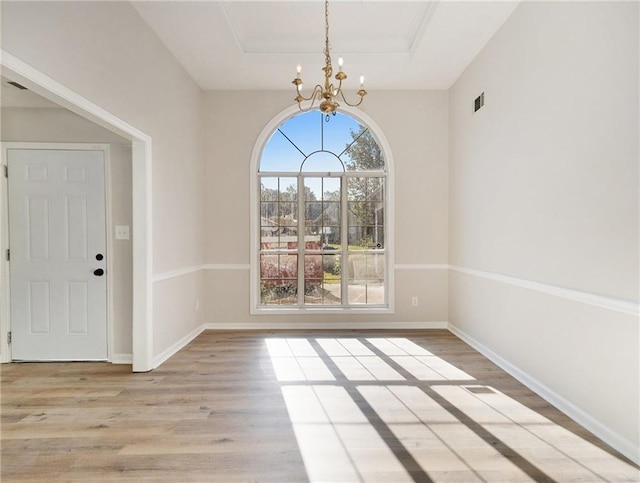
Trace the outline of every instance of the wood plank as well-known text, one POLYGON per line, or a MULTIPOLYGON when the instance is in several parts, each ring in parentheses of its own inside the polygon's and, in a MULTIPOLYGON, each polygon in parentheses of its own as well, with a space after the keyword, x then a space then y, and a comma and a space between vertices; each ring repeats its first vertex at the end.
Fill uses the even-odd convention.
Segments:
POLYGON ((132 374, 128 366, 93 363, 12 364, 1 366, 1 447, 0 475, 3 482, 39 481, 266 482, 334 481, 350 477, 362 481, 610 481, 640 481, 638 468, 508 375, 446 330, 412 331, 206 331, 158 369, 146 374, 132 374), (301 369, 286 381, 278 380, 266 342, 270 339, 287 340, 292 350, 279 353, 278 364, 294 364, 301 369), (354 378, 339 369, 358 363, 357 357, 369 357, 370 377, 354 378), (351 355, 338 347, 332 340, 346 340, 344 347, 365 349, 369 356, 351 355), (304 394, 306 404, 294 399, 304 394), (435 378, 428 367, 442 374, 435 378))

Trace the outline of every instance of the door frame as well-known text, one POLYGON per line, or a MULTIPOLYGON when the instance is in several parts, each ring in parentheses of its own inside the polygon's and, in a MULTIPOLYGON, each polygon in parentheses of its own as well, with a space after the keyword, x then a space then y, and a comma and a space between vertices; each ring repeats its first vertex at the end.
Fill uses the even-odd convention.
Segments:
MULTIPOLYGON (((152 177, 152 138, 145 133, 73 91, 4 50, 0 48, 0 65, 2 75, 21 84, 36 93, 132 142, 132 195, 133 301, 132 337, 132 371, 137 372, 145 372, 153 369, 153 274, 152 177)), ((0 215, 4 221, 0 225, 0 253, 1 257, 0 270, 0 332, 0 362, 9 362, 9 345, 7 341, 8 313, 6 309, 8 298, 7 287, 8 279, 7 275, 8 267, 5 252, 8 247, 7 228, 7 183, 2 172, 0 200, 0 215)))
MULTIPOLYGON (((61 143, 39 142, 1 142, 2 158, 2 166, 8 166, 8 149, 39 150, 71 150, 99 151, 103 153, 104 159, 104 165, 105 215, 106 259, 106 308, 107 350, 107 361, 113 361, 114 334, 114 325, 112 320, 113 308, 113 279, 111 275, 113 267, 113 243, 111 235, 112 221, 111 204, 112 200, 111 183, 111 171, 110 148, 108 144, 98 143, 61 143)), ((2 272, 6 274, 5 295, 5 305, 6 317, 0 318, 0 334, 5 334, 12 330, 11 310, 11 263, 5 259, 6 269, 2 272)), ((11 227, 11 221, 8 215, 8 178, 4 177, 3 181, 4 185, 4 199, 2 204, 5 208, 5 212, 2 217, 4 225, 2 231, 7 237, 7 248, 11 227)), ((13 361, 12 346, 8 343, 7 348, 8 363, 13 361)))

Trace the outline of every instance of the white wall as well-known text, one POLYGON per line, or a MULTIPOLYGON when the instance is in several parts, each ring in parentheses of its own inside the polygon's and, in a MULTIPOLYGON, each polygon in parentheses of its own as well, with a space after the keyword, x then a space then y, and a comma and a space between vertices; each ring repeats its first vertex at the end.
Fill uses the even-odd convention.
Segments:
POLYGON ((634 2, 523 2, 450 90, 451 165, 450 222, 450 263, 458 267, 450 275, 450 320, 458 333, 496 358, 601 437, 638 462, 639 422, 638 233, 638 4, 634 2), (484 90, 486 105, 474 115, 473 99, 484 90))
POLYGON ((132 245, 130 240, 115 240, 113 226, 118 225, 132 225, 131 160, 131 143, 99 126, 65 109, 49 108, 11 108, 3 107, 1 111, 1 122, 2 128, 0 141, 71 143, 96 143, 109 144, 111 195, 107 201, 110 207, 111 219, 112 223, 108 230, 111 241, 112 252, 107 254, 113 269, 108 273, 111 280, 113 305, 109 310, 114 335, 113 346, 109 350, 119 360, 127 360, 132 352, 132 313, 133 309, 132 290, 132 245))
POLYGON ((424 265, 446 264, 448 245, 448 95, 446 91, 379 92, 365 100, 363 111, 377 123, 390 145, 394 161, 395 189, 395 264, 405 266, 395 272, 395 314, 374 316, 334 315, 314 316, 250 315, 249 287, 250 239, 250 166, 252 150, 261 131, 273 118, 293 104, 291 92, 260 92, 216 91, 207 93, 207 225, 208 229, 207 264, 216 265, 218 269, 206 270, 208 310, 208 322, 218 325, 245 324, 264 326, 326 322, 355 326, 360 323, 443 322, 447 320, 447 271, 430 269, 424 265), (411 296, 419 296, 419 307, 411 307, 411 296))
POLYGON ((2 48, 6 51, 148 135, 152 137, 153 225, 153 269, 158 278, 154 285, 153 326, 153 354, 156 358, 203 324, 202 311, 196 314, 194 303, 203 285, 201 274, 180 271, 193 266, 201 266, 204 260, 204 190, 203 93, 128 2, 2 2, 2 48), (172 302, 173 310, 170 314, 163 307, 172 302))

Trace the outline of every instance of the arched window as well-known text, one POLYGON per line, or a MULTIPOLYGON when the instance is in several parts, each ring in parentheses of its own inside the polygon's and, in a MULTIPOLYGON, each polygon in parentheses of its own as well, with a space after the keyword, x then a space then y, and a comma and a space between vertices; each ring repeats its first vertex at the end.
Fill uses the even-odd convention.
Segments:
POLYGON ((256 234, 254 280, 256 287, 254 304, 257 311, 278 308, 374 308, 385 309, 389 307, 389 287, 388 226, 386 222, 388 207, 387 171, 384 152, 370 129, 351 116, 339 113, 326 121, 318 110, 291 116, 274 131, 262 149, 257 168, 256 199, 259 216, 254 216, 256 234))

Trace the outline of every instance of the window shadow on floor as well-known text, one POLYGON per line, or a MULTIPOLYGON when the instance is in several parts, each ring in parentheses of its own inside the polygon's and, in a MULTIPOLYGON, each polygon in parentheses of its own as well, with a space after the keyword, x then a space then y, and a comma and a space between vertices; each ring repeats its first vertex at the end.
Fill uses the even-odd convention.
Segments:
POLYGON ((264 339, 280 387, 310 481, 438 481, 454 479, 461 481, 562 481, 574 480, 635 481, 639 473, 634 466, 610 454, 598 445, 588 441, 502 391, 499 384, 487 384, 486 380, 458 367, 424 346, 405 337, 318 336, 310 337, 276 337, 264 339))

